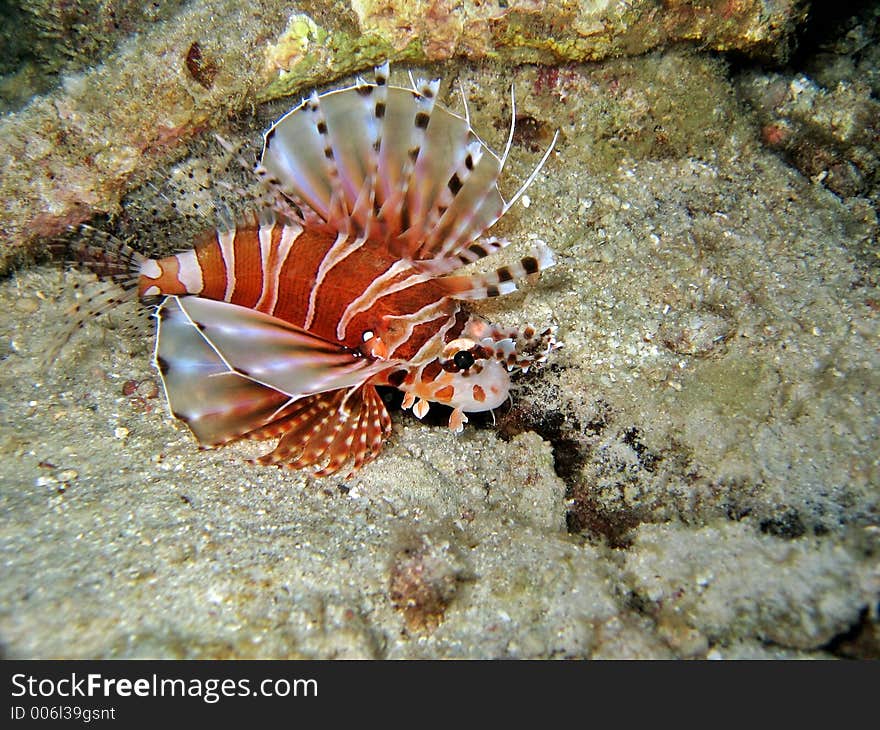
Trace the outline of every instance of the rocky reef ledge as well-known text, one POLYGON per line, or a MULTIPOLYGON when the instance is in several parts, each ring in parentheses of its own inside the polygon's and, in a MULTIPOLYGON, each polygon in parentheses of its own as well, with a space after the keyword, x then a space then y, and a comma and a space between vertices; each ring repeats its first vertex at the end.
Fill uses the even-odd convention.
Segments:
MULTIPOLYGON (((685 41, 703 49, 734 50, 763 57, 784 54, 789 36, 804 12, 799 0, 707 0, 551 2, 536 0, 463 1, 325 0, 295 4, 273 0, 242 3, 231 0, 196 0, 153 20, 133 3, 118 2, 111 23, 106 12, 83 0, 70 9, 82 37, 82 23, 94 23, 94 34, 120 34, 120 28, 136 31, 117 43, 94 43, 107 51, 86 69, 61 67, 58 86, 0 120, 0 159, 4 171, 0 191, 5 204, 0 211, 0 272, 28 253, 37 242, 98 214, 115 212, 124 193, 186 140, 254 103, 289 94, 387 60, 427 63, 457 57, 496 60, 505 63, 583 61, 638 54, 685 41)), ((29 29, 25 24, 20 32, 45 36, 46 28, 29 29)))

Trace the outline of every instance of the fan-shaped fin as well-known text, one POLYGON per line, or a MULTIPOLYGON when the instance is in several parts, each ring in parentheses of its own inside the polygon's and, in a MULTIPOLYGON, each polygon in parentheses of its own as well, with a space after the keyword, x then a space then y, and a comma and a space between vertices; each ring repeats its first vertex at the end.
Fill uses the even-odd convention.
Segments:
POLYGON ((359 82, 352 87, 313 96, 277 121, 266 134, 259 173, 289 201, 306 206, 337 231, 350 231, 353 218, 357 231, 367 228, 367 217, 378 218, 377 230, 397 247, 402 257, 424 259, 453 255, 466 237, 468 244, 497 219, 505 205, 497 186, 501 160, 473 133, 467 120, 434 103, 440 86, 438 81, 418 81, 413 90, 387 85, 387 67, 378 68, 374 83, 359 82))
POLYGON ((273 432, 282 431, 283 435, 275 449, 255 462, 265 465, 275 464, 295 468, 314 467, 317 477, 336 473, 346 465, 351 464, 351 474, 377 455, 390 432, 390 419, 380 397, 371 384, 350 389, 318 394, 300 400, 286 417, 271 427, 273 432))
POLYGON ((224 364, 226 370, 286 394, 292 399, 306 395, 358 385, 382 369, 383 365, 337 343, 325 340, 279 319, 252 309, 224 302, 190 296, 186 297, 168 297, 158 311, 160 322, 157 344, 157 357, 168 363, 174 363, 178 352, 192 346, 191 341, 200 339, 210 347, 224 364))
POLYGON ((425 270, 454 271, 457 259, 474 260, 466 254, 469 247, 510 208, 534 179, 552 151, 552 143, 537 166, 508 203, 497 185, 513 136, 513 119, 503 158, 499 158, 473 131, 468 120, 435 103, 439 82, 415 81, 412 89, 387 85, 387 64, 377 69, 373 83, 361 81, 350 87, 314 96, 280 119, 266 134, 259 173, 274 186, 282 199, 310 209, 334 232, 386 239, 392 252, 404 260, 430 262, 425 270))
POLYGON ((185 422, 203 445, 218 445, 242 437, 261 439, 281 436, 280 442, 272 452, 256 460, 259 464, 283 464, 292 468, 315 467, 315 473, 321 476, 332 474, 350 463, 352 473, 377 455, 390 431, 390 419, 373 385, 362 385, 322 392, 295 398, 231 370, 214 346, 190 320, 176 297, 170 297, 160 310, 160 331, 156 357, 172 413, 185 422))
POLYGON ((478 140, 472 136, 461 157, 459 166, 445 179, 444 184, 452 199, 432 227, 427 231, 422 243, 415 255, 417 259, 428 259, 455 255, 459 249, 474 240, 498 220, 504 208, 504 201, 496 184, 501 170, 500 160, 478 140))
POLYGON ((289 400, 289 396, 245 377, 231 370, 210 344, 197 331, 176 305, 177 299, 171 297, 160 308, 155 363, 162 379, 171 413, 185 423, 203 445, 218 445, 235 439, 272 421, 289 400))
POLYGON ((304 396, 360 384, 384 367, 337 344, 328 342, 273 317, 236 305, 193 297, 168 297, 160 307, 155 360, 161 374, 171 412, 186 423, 202 443, 212 445, 238 438, 289 414, 293 404, 304 396))

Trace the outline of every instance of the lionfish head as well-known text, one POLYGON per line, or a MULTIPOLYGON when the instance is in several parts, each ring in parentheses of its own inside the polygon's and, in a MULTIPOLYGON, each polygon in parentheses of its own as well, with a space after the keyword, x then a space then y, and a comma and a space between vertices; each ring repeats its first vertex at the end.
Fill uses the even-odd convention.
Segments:
POLYGON ((555 339, 555 326, 539 333, 532 325, 519 329, 504 329, 496 327, 476 317, 471 317, 461 334, 447 343, 439 357, 425 365, 413 369, 401 388, 406 391, 404 407, 413 406, 414 413, 421 418, 428 412, 429 402, 437 402, 454 408, 449 424, 454 431, 460 431, 467 419, 463 412, 480 412, 497 408, 507 399, 510 387, 510 371, 524 372, 545 362, 549 354, 563 346, 555 339))

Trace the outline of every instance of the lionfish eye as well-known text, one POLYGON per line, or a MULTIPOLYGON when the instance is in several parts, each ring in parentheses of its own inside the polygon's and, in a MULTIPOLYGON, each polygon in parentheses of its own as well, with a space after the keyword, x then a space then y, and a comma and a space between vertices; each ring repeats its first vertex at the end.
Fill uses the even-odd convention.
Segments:
POLYGON ((454 363, 459 370, 466 370, 472 366, 475 361, 473 355, 468 350, 460 350, 454 355, 453 360, 454 363))

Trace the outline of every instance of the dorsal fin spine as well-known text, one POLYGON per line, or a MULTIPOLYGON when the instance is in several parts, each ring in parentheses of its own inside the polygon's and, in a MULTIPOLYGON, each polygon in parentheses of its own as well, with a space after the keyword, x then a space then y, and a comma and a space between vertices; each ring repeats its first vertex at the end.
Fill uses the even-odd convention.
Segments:
POLYGON ((436 104, 439 81, 414 80, 412 89, 389 85, 387 63, 375 69, 372 83, 359 78, 353 86, 310 97, 298 108, 283 116, 266 134, 263 155, 257 172, 273 186, 278 198, 301 210, 301 219, 309 225, 316 217, 323 230, 358 237, 365 231, 387 241, 394 255, 417 262, 434 262, 437 269, 449 271, 459 262, 475 260, 464 252, 520 198, 551 156, 556 137, 534 170, 507 203, 498 188, 498 180, 513 144, 515 117, 515 95, 511 87, 511 126, 500 158, 475 134, 466 119, 436 104))

